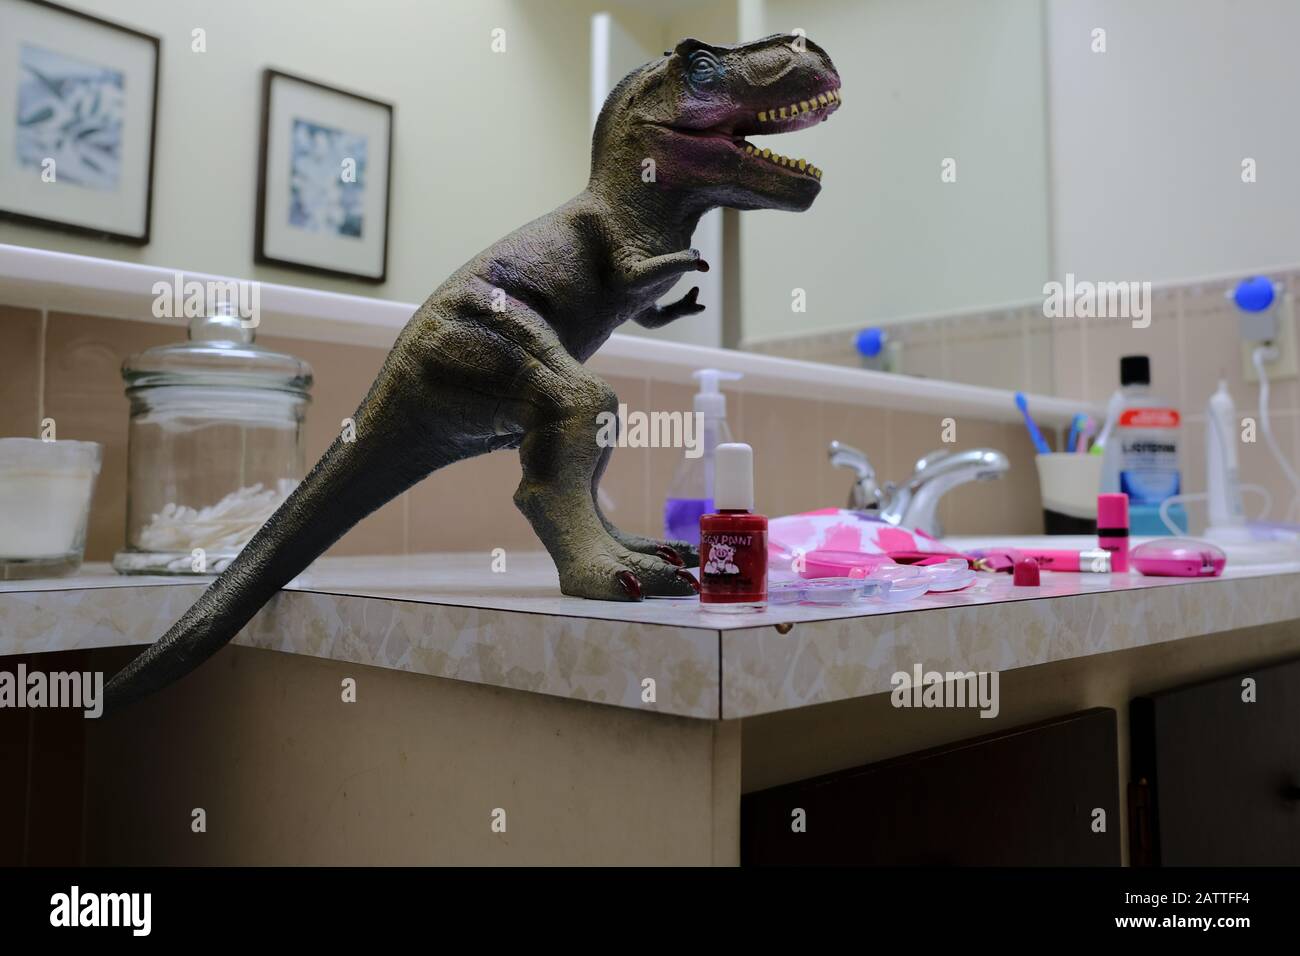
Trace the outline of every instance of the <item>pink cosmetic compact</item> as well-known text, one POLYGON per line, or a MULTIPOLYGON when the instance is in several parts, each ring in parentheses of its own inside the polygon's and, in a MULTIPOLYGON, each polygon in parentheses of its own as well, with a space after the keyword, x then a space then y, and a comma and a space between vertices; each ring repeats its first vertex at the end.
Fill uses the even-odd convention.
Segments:
POLYGON ((1186 538, 1170 538, 1149 541, 1132 548, 1129 553, 1129 562, 1134 569, 1145 575, 1154 576, 1199 577, 1212 577, 1221 575, 1226 564, 1226 555, 1223 550, 1208 542, 1186 538))

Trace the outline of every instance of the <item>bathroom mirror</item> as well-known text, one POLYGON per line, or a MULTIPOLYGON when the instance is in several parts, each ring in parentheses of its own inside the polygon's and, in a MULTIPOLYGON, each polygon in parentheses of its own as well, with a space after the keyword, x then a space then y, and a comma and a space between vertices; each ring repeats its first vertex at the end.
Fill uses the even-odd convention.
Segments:
MULTIPOLYGON (((1300 9, 1266 0, 1126 3, 1090 0, 449 0, 420 4, 379 3, 360 13, 354 0, 177 4, 164 0, 79 0, 78 10, 162 38, 150 241, 141 247, 0 219, 1 242, 418 303, 475 252, 584 188, 594 112, 620 76, 689 35, 726 43, 778 32, 826 46, 842 75, 845 105, 833 122, 791 135, 753 139, 824 168, 823 191, 809 215, 716 212, 706 217, 693 241, 716 268, 696 278, 707 312, 650 332, 628 325, 626 333, 1097 401, 1112 389, 1114 356, 1153 345, 1044 315, 1046 284, 1071 281, 1152 283, 1158 330, 1162 289, 1289 263, 1300 238, 1300 195, 1288 173, 1298 145, 1268 91, 1294 88, 1300 68, 1283 44, 1300 26, 1300 9), (340 217, 348 228, 311 262, 329 269, 300 270, 256 256, 263 173, 264 77, 272 69, 318 83, 340 124, 369 105, 393 109, 390 169, 375 161, 361 171, 370 187, 388 190, 387 216, 340 217), (375 229, 387 232, 387 269, 347 263, 346 244, 364 238, 373 254, 375 229), (167 68, 176 57, 204 58, 205 70, 167 68)), ((1184 351, 1155 368, 1186 372, 1184 351)), ((325 209, 302 213, 309 225, 333 222, 325 209)), ((316 146, 346 142, 317 131, 316 146)))
MULTIPOLYGON (((809 151, 827 158, 826 193, 816 215, 774 224, 756 216, 740 223, 741 348, 840 365, 890 366, 908 374, 1051 394, 1099 407, 1119 384, 1119 357, 1130 353, 1150 356, 1153 388, 1188 414, 1197 415, 1221 378, 1241 408, 1258 407, 1261 398, 1227 293, 1240 280, 1261 274, 1283 290, 1294 289, 1300 248, 1300 194, 1290 170, 1300 149, 1294 129, 1277 115, 1280 98, 1300 80, 1287 40, 1300 28, 1300 6, 1265 0, 1125 3, 1108 0, 995 0, 985 3, 774 3, 762 4, 769 27, 799 23, 834 40, 850 109, 810 137, 809 151), (791 315, 788 297, 809 275, 807 316, 791 315), (834 158, 858 157, 848 189, 834 158)), ((1283 357, 1272 372, 1286 380, 1295 346, 1291 297, 1278 299, 1283 357)), ((1290 390, 1274 397, 1286 414, 1295 412, 1290 390)))

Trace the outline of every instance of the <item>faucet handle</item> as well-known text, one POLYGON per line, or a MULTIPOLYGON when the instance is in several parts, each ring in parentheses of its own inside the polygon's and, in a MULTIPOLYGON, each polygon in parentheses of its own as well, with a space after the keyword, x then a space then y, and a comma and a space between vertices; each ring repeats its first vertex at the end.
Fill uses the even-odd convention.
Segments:
POLYGON ((828 455, 831 465, 838 468, 847 468, 855 472, 857 479, 851 490, 847 506, 853 510, 876 510, 881 506, 882 493, 876 481, 875 472, 865 453, 854 447, 834 440, 829 443, 828 455))
POLYGON ((833 439, 829 444, 828 453, 830 462, 833 467, 846 468, 852 469, 859 479, 868 478, 874 478, 874 470, 865 453, 854 447, 833 439))

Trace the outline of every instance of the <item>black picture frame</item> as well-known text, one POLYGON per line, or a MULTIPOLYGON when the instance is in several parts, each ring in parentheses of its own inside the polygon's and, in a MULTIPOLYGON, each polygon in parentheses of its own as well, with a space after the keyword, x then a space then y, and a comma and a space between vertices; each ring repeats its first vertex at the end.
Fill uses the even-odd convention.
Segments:
POLYGON ((74 18, 148 42, 153 48, 153 72, 152 101, 149 111, 148 145, 144 197, 145 204, 143 233, 137 234, 125 233, 17 212, 0 207, 0 219, 21 224, 51 229, 61 232, 145 247, 151 241, 154 173, 156 160, 158 111, 162 41, 158 36, 46 0, 14 0, 74 18))
POLYGON ((387 281, 389 252, 395 107, 392 103, 295 74, 267 67, 263 72, 261 95, 261 123, 258 153, 258 169, 254 245, 254 262, 327 277, 348 279, 378 285, 387 281), (383 226, 381 268, 379 275, 372 275, 285 259, 268 254, 265 243, 267 208, 268 169, 272 130, 271 104, 273 85, 279 79, 306 85, 333 95, 349 98, 386 111, 388 115, 387 160, 384 170, 383 226))

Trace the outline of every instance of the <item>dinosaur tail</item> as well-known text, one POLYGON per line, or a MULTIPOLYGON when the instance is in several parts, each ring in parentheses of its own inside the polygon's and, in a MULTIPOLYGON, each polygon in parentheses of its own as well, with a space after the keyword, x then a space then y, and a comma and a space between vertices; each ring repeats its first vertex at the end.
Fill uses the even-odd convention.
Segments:
POLYGON ((399 434, 400 420, 391 410, 377 414, 374 389, 356 416, 357 434, 355 442, 336 439, 320 461, 224 571, 169 631, 112 678, 105 689, 105 712, 110 713, 160 689, 189 673, 231 640, 276 593, 364 517, 411 486, 445 462, 435 460, 436 446, 428 436, 399 434))

